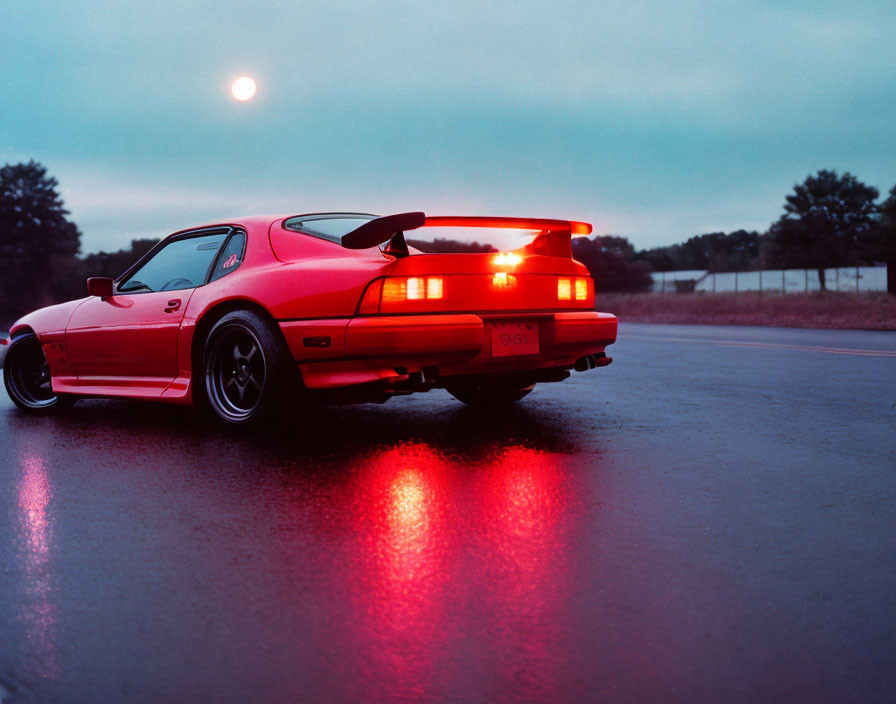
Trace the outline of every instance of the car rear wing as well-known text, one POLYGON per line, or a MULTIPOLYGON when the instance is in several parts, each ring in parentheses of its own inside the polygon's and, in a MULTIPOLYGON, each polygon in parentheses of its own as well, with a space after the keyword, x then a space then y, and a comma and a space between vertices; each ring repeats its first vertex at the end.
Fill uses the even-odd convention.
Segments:
POLYGON ((403 235, 403 231, 425 227, 457 227, 529 230, 537 233, 533 241, 521 250, 526 253, 572 258, 571 236, 589 235, 593 227, 588 223, 576 221, 506 217, 452 216, 427 216, 421 212, 411 212, 375 218, 343 236, 341 240, 342 246, 351 249, 362 249, 376 246, 388 241, 389 245, 384 251, 400 256, 407 255, 407 248, 403 235))
POLYGON ((425 227, 461 227, 511 229, 533 231, 537 232, 534 240, 523 248, 524 253, 572 258, 571 241, 572 236, 589 235, 592 231, 592 227, 589 223, 563 220, 505 217, 436 216, 426 216, 425 227))

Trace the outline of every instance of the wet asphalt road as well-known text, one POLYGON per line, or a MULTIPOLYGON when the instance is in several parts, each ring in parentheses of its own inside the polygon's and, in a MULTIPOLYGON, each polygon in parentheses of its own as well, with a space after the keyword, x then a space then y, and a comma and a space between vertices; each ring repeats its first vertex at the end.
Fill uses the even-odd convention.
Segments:
POLYGON ((497 415, 472 412, 440 391, 374 406, 319 409, 248 436, 201 426, 190 410, 118 401, 86 401, 62 418, 23 417, 0 391, 0 697, 14 702, 305 701, 808 702, 893 701, 896 686, 896 334, 622 325, 612 366, 540 388, 517 407, 497 415))

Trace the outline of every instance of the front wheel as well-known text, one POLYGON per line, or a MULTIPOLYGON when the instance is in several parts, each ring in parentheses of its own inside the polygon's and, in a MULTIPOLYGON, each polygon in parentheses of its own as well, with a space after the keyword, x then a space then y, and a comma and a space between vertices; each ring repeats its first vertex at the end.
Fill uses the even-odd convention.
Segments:
POLYGON ((252 311, 238 310, 223 316, 209 332, 204 351, 203 362, 205 397, 209 408, 217 418, 231 424, 246 425, 254 423, 278 406, 292 387, 294 364, 284 343, 271 323, 252 311))
POLYGON ((507 405, 517 402, 529 394, 534 389, 535 384, 522 385, 518 383, 492 379, 476 381, 464 381, 445 384, 445 389, 458 400, 470 406, 477 407, 490 407, 507 405))
POLYGON ((3 372, 4 384, 11 399, 18 407, 33 413, 47 414, 69 409, 76 400, 69 395, 58 395, 53 392, 50 369, 38 338, 33 334, 26 334, 13 339, 7 352, 3 372))

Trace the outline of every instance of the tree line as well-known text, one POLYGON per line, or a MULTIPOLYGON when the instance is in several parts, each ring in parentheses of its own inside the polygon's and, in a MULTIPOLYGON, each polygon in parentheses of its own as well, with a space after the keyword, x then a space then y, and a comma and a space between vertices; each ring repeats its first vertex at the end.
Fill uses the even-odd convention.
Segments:
POLYGON ((803 268, 818 270, 821 288, 826 288, 824 272, 826 268, 875 264, 882 261, 896 267, 896 185, 891 189, 887 198, 880 202, 878 189, 863 183, 850 173, 839 174, 832 170, 821 170, 796 186, 785 198, 782 215, 764 232, 740 230, 697 235, 680 244, 637 250, 623 237, 599 236, 586 240, 574 240, 573 247, 576 258, 585 263, 594 276, 596 291, 645 291, 651 288, 651 272, 694 270, 725 272, 771 269, 803 268))
POLYGON ((831 170, 822 170, 807 178, 785 197, 784 212, 764 233, 740 230, 729 233, 718 232, 695 236, 680 244, 643 250, 637 253, 632 260, 646 261, 654 271, 705 270, 716 272, 796 268, 817 269, 821 286, 825 288, 824 269, 896 261, 896 185, 891 189, 887 198, 880 202, 878 189, 863 183, 850 173, 839 174, 831 170))
MULTIPOLYGON (((573 239, 573 255, 593 273, 597 291, 645 291, 651 287, 651 272, 679 270, 742 271, 764 268, 817 268, 824 289, 824 268, 896 261, 896 185, 890 190, 888 198, 878 203, 880 192, 849 173, 822 170, 807 178, 785 197, 782 216, 763 233, 742 230, 702 234, 675 245, 638 250, 625 238, 612 235, 573 239)), ((33 161, 0 166, 0 328, 28 310, 84 295, 84 280, 89 276, 118 276, 160 240, 156 239, 134 239, 128 248, 79 256, 81 232, 71 220, 58 191, 58 183, 41 164, 33 161)), ((490 245, 436 238, 433 242, 409 240, 411 245, 428 252, 496 252, 490 245)))

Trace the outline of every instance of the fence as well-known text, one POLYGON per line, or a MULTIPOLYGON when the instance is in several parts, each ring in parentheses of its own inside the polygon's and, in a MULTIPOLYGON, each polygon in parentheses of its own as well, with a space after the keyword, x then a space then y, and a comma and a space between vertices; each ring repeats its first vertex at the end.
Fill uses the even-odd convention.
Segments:
MULTIPOLYGON (((715 292, 737 293, 747 291, 801 293, 821 290, 817 270, 792 269, 714 273, 703 271, 675 271, 654 273, 652 291, 665 293, 680 291, 715 292)), ((826 287, 829 291, 855 292, 887 291, 887 266, 849 267, 824 270, 826 287)))

